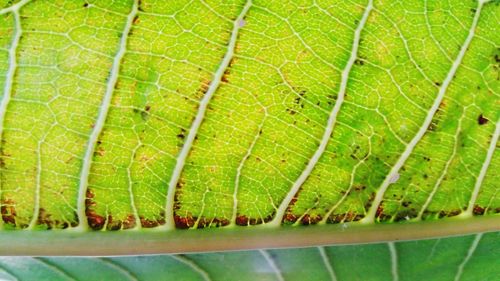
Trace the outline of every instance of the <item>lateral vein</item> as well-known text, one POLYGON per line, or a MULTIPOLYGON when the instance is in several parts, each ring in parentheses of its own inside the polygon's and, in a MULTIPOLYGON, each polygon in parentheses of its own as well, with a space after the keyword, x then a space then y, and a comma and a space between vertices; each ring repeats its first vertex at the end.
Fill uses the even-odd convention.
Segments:
POLYGON ((462 262, 459 266, 457 270, 457 272, 455 276, 454 281, 458 281, 460 280, 463 273, 463 271, 466 265, 474 253, 481 240, 483 233, 478 233, 480 234, 476 234, 470 246, 466 256, 462 262))
POLYGON ((417 216, 415 220, 419 220, 422 218, 423 214, 430 204, 431 203, 441 184, 447 175, 450 167, 457 154, 459 142, 458 137, 462 129, 462 122, 465 115, 465 110, 458 122, 457 129, 456 129, 454 137, 453 150, 451 155, 447 161, 441 174, 438 179, 435 183, 433 188, 431 192, 424 203, 417 216))
MULTIPOLYGON (((8 8, 0 11, 0 15, 1 15, 7 12, 12 12, 14 17, 14 23, 15 27, 13 37, 10 46, 8 50, 8 57, 9 65, 7 70, 5 83, 3 91, 2 99, 0 103, 0 140, 3 136, 5 115, 6 115, 8 104, 10 103, 15 75, 17 68, 17 48, 18 48, 22 33, 21 19, 20 18, 19 11, 22 6, 30 1, 21 1, 15 5, 8 8)), ((0 214, 0 230, 3 229, 3 220, 0 214)), ((1 188, 2 187, 1 176, 0 178, 0 199, 2 191, 1 188)))
POLYGON ((500 133, 500 120, 497 120, 496 127, 492 137, 490 143, 487 153, 474 187, 467 209, 459 216, 466 217, 472 217, 473 213, 474 206, 480 191, 482 184, 487 172, 489 167, 499 139, 500 133))
POLYGON ((391 260, 391 272, 393 279, 393 281, 397 281, 399 280, 398 267, 398 259, 396 246, 394 242, 388 242, 388 246, 390 254, 391 260))
POLYGON ((364 12, 361 20, 355 31, 351 53, 351 55, 341 74, 341 82, 339 88, 337 100, 331 112, 330 113, 328 121, 320 143, 317 149, 305 168, 297 179, 293 184, 291 188, 277 209, 273 220, 266 224, 272 227, 277 227, 281 225, 282 220, 289 205, 300 188, 310 175, 316 165, 325 151, 336 123, 337 117, 344 100, 346 90, 350 72, 356 60, 361 36, 361 32, 366 23, 370 13, 373 8, 373 0, 370 0, 364 12))
POLYGON ((212 82, 200 102, 198 110, 194 120, 190 128, 184 144, 176 160, 176 164, 169 182, 165 207, 165 220, 166 222, 164 226, 167 230, 175 229, 174 217, 175 189, 185 165, 186 160, 190 152, 196 136, 205 116, 206 110, 211 99, 220 85, 224 73, 233 58, 239 31, 242 27, 240 23, 246 15, 252 4, 252 0, 247 0, 247 1, 239 15, 233 23, 233 27, 229 43, 225 54, 222 61, 214 75, 212 82))
POLYGON ((132 27, 134 19, 138 12, 139 0, 135 0, 129 14, 121 37, 118 51, 114 58, 107 84, 105 95, 101 104, 97 119, 89 139, 83 160, 83 164, 80 176, 80 180, 77 204, 77 214, 79 222, 79 226, 77 228, 84 230, 88 229, 88 223, 86 219, 85 204, 90 169, 96 143, 105 123, 110 106, 115 86, 118 79, 121 61, 125 54, 128 37, 132 27))
POLYGON ((278 281, 285 281, 285 280, 280 270, 276 264, 274 260, 268 251, 260 249, 259 251, 271 268, 274 272, 278 281))
POLYGON ((329 258, 324 247, 323 246, 319 246, 318 249, 319 252, 325 267, 330 275, 331 281, 337 281, 337 278, 332 266, 329 258))
POLYGON ((260 137, 263 126, 267 118, 268 114, 266 108, 264 108, 265 116, 259 125, 257 129, 257 133, 254 137, 246 153, 239 164, 236 172, 234 189, 233 194, 233 207, 232 214, 230 222, 230 226, 235 226, 236 224, 237 213, 238 205, 238 201, 237 197, 238 195, 241 178, 243 168, 246 162, 250 156, 256 144, 260 137))
POLYGON ((400 156, 395 164, 385 178, 376 194, 371 206, 366 215, 360 222, 365 223, 374 223, 376 212, 383 199, 385 193, 388 187, 391 183, 391 179, 396 175, 409 157, 426 132, 433 119, 434 116, 445 95, 449 85, 453 79, 460 64, 475 34, 475 30, 477 26, 482 7, 488 1, 480 0, 471 26, 467 37, 449 71, 438 92, 438 94, 423 123, 417 133, 406 147, 404 151, 400 156))
POLYGON ((172 258, 184 264, 194 271, 195 272, 199 274, 201 278, 205 281, 210 281, 212 280, 210 276, 207 271, 200 267, 199 265, 189 258, 183 255, 171 255, 172 258))
POLYGON ((119 272, 129 280, 132 281, 139 281, 139 279, 129 270, 125 267, 117 263, 110 258, 100 258, 101 261, 106 264, 111 268, 112 268, 118 272, 119 272))

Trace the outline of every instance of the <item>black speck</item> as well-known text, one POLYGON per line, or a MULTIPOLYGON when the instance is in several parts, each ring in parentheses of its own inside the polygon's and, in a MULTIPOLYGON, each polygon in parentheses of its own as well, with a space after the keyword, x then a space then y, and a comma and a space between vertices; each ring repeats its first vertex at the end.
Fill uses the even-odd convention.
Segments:
POLYGON ((364 61, 359 59, 356 59, 354 63, 356 64, 354 65, 359 65, 360 66, 364 65, 364 61))
POLYGON ((489 121, 488 119, 483 116, 483 114, 481 114, 479 115, 477 120, 479 125, 483 125, 488 123, 489 121))

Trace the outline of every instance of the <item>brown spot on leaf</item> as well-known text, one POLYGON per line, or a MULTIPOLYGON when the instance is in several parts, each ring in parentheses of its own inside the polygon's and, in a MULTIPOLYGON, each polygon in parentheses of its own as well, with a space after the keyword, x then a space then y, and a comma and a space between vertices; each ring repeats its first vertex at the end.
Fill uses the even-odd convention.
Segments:
POLYGON ((297 220, 298 219, 297 216, 291 213, 286 213, 284 217, 283 222, 288 223, 295 223, 297 220))
POLYGON ((435 131, 437 127, 437 125, 433 120, 429 125, 427 129, 429 131, 435 131))
POLYGON ((218 219, 220 218, 214 218, 210 219, 204 218, 200 218, 198 222, 197 228, 214 227, 219 227, 229 225, 229 220, 228 220, 224 218, 218 219))
POLYGON ((86 214, 89 227, 93 229, 94 230, 101 230, 103 227, 105 223, 105 218, 102 216, 98 215, 95 211, 91 210, 87 211, 86 210, 86 214))
POLYGON ((7 224, 14 226, 16 225, 16 214, 15 204, 12 200, 8 199, 7 200, 3 200, 1 201, 1 205, 0 212, 2 216, 2 220, 7 224))
POLYGON ((165 223, 165 216, 164 212, 161 212, 160 217, 156 219, 147 219, 143 217, 140 217, 140 219, 142 227, 147 228, 152 228, 160 225, 164 225, 165 223))
POLYGON ((418 214, 416 210, 412 208, 413 209, 408 209, 398 212, 394 218, 394 221, 398 222, 399 221, 403 221, 408 220, 414 218, 418 216, 418 214))
POLYGON ((85 204, 86 206, 86 210, 85 212, 87 217, 87 221, 90 228, 94 230, 101 230, 103 227, 105 223, 105 219, 104 217, 97 214, 92 208, 96 205, 93 199, 95 196, 91 189, 87 189, 86 196, 85 204))
POLYGON ((194 220, 192 216, 184 217, 182 217, 178 215, 174 215, 174 220, 176 228, 181 229, 187 229, 192 227, 193 225, 194 227, 194 220))
POLYGON ((249 221, 248 217, 244 216, 245 215, 241 215, 236 217, 236 225, 245 226, 249 225, 249 221))
POLYGON ((99 146, 95 152, 95 155, 101 156, 101 157, 105 155, 105 151, 103 147, 101 146, 99 146))
POLYGON ((479 125, 483 125, 488 123, 489 121, 490 120, 486 118, 482 115, 484 114, 480 114, 478 117, 477 121, 479 125))
POLYGON ((455 209, 457 210, 444 211, 444 210, 439 212, 438 217, 440 218, 447 217, 451 217, 459 215, 461 212, 461 210, 455 209))
POLYGON ((136 15, 133 20, 133 24, 138 24, 140 22, 139 17, 140 16, 136 15))
MULTIPOLYGON (((38 217, 37 222, 38 225, 44 225, 49 229, 57 228, 62 229, 68 228, 69 224, 66 222, 62 222, 58 220, 53 220, 51 214, 47 212, 44 208, 40 208, 38 217)), ((74 225, 74 223, 71 224, 74 225)))
POLYGON ((360 59, 356 59, 354 63, 356 64, 354 65, 359 65, 360 66, 364 65, 364 61, 360 59))
POLYGON ((197 91, 197 97, 200 98, 204 96, 208 90, 211 83, 211 81, 205 79, 201 81, 201 84, 197 91))
POLYGON ((122 227, 122 222, 119 220, 115 220, 112 215, 108 215, 107 219, 107 223, 106 228, 108 230, 114 231, 116 230, 120 230, 122 227))
POLYGON ((136 225, 136 223, 134 215, 130 214, 129 214, 122 223, 122 227, 123 229, 127 229, 134 228, 136 225))
POLYGON ((246 216, 242 215, 238 215, 236 219, 236 224, 241 226, 254 225, 260 224, 271 221, 273 219, 273 215, 269 215, 263 219, 259 218, 250 218, 246 216))
POLYGON ((473 209, 473 214, 476 215, 483 215, 485 212, 485 208, 482 207, 478 205, 475 205, 473 209))
POLYGON ((302 217, 301 222, 302 225, 308 225, 317 224, 320 220, 321 222, 321 217, 320 215, 312 216, 308 214, 307 214, 302 217))
POLYGON ((231 73, 230 68, 227 68, 224 72, 221 78, 221 81, 225 83, 228 83, 229 82, 228 78, 231 73))
POLYGON ((353 212, 346 212, 348 213, 338 214, 333 214, 333 215, 329 217, 328 222, 331 223, 340 223, 356 221, 362 219, 362 216, 353 212))

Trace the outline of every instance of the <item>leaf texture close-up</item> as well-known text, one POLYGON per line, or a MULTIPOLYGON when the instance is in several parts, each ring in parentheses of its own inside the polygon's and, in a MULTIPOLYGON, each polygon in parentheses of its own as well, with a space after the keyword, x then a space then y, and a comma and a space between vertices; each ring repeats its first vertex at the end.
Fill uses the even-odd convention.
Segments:
MULTIPOLYGON (((500 230, 500 154, 498 142, 500 131, 500 1, 460 1, 302 0, 279 1, 257 0, 181 0, 177 1, 131 0, 101 1, 55 0, 0 0, 0 254, 30 254, 28 249, 15 250, 16 245, 31 246, 51 237, 66 237, 66 245, 79 240, 72 250, 38 248, 36 254, 78 254, 77 249, 88 255, 93 236, 123 247, 145 236, 157 241, 175 238, 179 247, 159 249, 155 252, 197 251, 193 246, 183 246, 182 236, 202 245, 197 250, 244 249, 260 246, 294 246, 258 240, 254 233, 270 233, 321 232, 321 239, 296 244, 302 246, 335 242, 371 242, 495 231, 500 230), (205 244, 230 242, 233 232, 241 243, 255 241, 255 245, 216 247, 205 244)), ((95 254, 139 254, 142 250, 121 248, 95 254)), ((498 234, 488 234, 493 243, 498 244, 498 234)))

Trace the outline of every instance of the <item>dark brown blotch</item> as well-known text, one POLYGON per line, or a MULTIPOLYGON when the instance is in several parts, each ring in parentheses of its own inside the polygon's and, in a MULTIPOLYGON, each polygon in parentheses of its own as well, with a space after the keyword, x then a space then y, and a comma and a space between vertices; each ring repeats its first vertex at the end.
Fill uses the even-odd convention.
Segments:
POLYGON ((480 114, 477 119, 478 124, 480 125, 484 125, 488 123, 489 121, 490 120, 483 116, 485 115, 481 114, 480 114))

